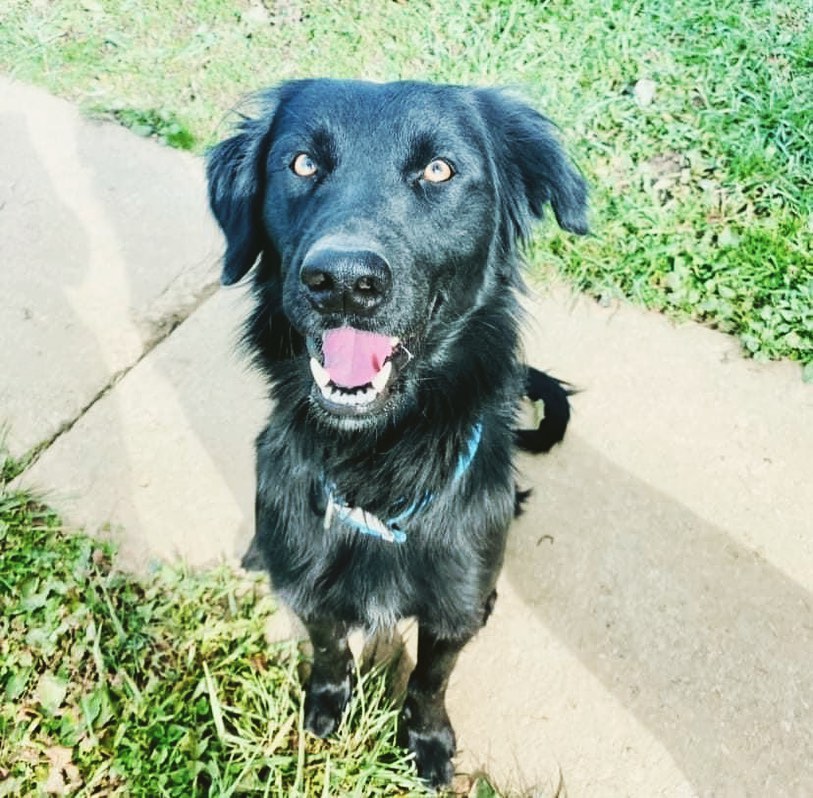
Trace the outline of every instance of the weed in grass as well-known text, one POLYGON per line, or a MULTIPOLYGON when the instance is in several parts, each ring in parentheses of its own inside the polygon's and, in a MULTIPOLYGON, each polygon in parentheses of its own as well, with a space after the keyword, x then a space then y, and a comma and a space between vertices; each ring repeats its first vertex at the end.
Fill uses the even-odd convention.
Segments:
MULTIPOLYGON (((8 456, 0 460, 0 487, 10 482, 25 470, 26 466, 26 459, 13 458, 8 456)), ((2 446, 2 440, 0 436, 0 446, 2 446)))

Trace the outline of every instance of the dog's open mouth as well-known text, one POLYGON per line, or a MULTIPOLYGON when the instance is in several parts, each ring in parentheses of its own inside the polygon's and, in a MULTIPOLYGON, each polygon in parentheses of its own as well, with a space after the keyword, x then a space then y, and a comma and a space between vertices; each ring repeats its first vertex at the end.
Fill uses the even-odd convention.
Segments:
POLYGON ((338 414, 365 414, 381 407, 390 395, 400 370, 411 357, 400 338, 361 330, 346 326, 326 331, 320 343, 309 339, 310 368, 323 404, 331 411, 338 414))

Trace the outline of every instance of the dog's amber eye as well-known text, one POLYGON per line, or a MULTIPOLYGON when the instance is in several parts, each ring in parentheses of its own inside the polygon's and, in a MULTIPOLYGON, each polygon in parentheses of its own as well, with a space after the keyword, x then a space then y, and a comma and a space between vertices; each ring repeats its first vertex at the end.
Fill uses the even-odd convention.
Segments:
POLYGON ((430 162, 423 171, 423 178, 429 182, 440 183, 450 180, 454 176, 454 171, 451 165, 445 160, 439 158, 430 162))
POLYGON ((297 175, 301 177, 310 177, 317 173, 318 168, 314 160, 306 153, 302 152, 296 156, 291 166, 292 171, 297 175))

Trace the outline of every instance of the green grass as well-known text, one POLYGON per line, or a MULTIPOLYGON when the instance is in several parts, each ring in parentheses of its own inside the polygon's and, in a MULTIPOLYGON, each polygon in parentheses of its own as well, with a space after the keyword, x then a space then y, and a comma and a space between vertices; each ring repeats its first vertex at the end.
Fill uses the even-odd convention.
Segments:
POLYGON ((517 86, 561 125, 566 142, 593 185, 593 238, 575 241, 547 226, 529 252, 536 276, 560 275, 582 290, 605 301, 621 296, 681 318, 694 318, 740 337, 745 352, 759 358, 790 358, 807 365, 804 375, 813 380, 813 114, 813 9, 807 0, 721 0, 714 4, 693 0, 468 0, 453 4, 430 0, 391 1, 253 0, 56 0, 52 2, 7 0, 1 21, 0 68, 71 98, 90 111, 116 117, 143 134, 154 134, 172 144, 201 151, 228 130, 227 113, 245 93, 292 76, 325 75, 387 79, 414 78, 517 86), (640 102, 634 88, 641 78, 655 82, 654 100, 640 102))
POLYGON ((423 794, 407 755, 395 746, 395 712, 387 697, 382 672, 365 675, 336 738, 323 742, 303 732, 298 650, 294 643, 267 645, 262 630, 274 607, 266 589, 225 569, 193 574, 164 567, 143 580, 115 570, 111 547, 84 536, 64 532, 54 514, 30 497, 0 485, 0 796, 63 794, 79 796, 227 796, 231 795, 304 796, 337 795, 379 796, 423 794))

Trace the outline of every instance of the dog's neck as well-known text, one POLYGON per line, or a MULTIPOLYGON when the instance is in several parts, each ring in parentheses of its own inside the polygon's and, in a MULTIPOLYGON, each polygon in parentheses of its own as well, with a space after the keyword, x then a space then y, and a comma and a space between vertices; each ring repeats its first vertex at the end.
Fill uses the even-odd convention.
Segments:
MULTIPOLYGON (((401 506, 395 515, 383 518, 362 507, 346 503, 338 488, 326 475, 322 473, 321 481, 326 503, 324 526, 328 530, 334 523, 338 523, 361 534, 372 536, 392 543, 405 543, 408 529, 415 516, 429 507, 434 499, 434 494, 426 489, 416 497, 409 499, 403 497, 400 501, 401 506)), ((453 486, 464 478, 477 454, 482 437, 482 423, 478 421, 472 426, 469 437, 458 456, 454 471, 450 476, 449 481, 453 486)))

